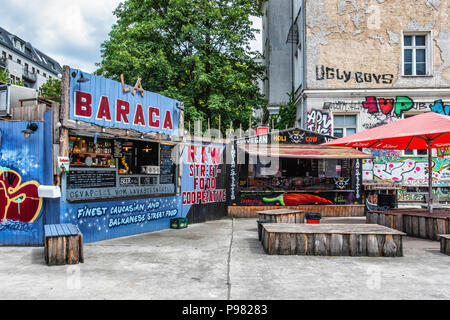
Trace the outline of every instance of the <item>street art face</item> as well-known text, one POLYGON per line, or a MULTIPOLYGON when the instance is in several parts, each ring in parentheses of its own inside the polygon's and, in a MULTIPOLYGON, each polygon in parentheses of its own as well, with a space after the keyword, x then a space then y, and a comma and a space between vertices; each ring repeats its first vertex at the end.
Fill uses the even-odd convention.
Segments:
POLYGON ((0 167, 0 219, 3 223, 6 220, 23 222, 24 223, 31 223, 35 221, 41 212, 42 204, 42 198, 38 198, 38 189, 39 183, 35 181, 29 181, 25 183, 21 183, 22 178, 18 173, 8 168, 0 167))

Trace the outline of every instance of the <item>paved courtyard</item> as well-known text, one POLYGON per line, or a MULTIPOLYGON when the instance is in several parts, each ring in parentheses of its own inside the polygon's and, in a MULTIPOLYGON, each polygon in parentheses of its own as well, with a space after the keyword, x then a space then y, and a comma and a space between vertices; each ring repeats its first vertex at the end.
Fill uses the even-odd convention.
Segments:
MULTIPOLYGON (((254 299, 258 300, 347 299, 450 299, 450 257, 439 253, 439 242, 404 237, 404 257, 397 258, 290 256, 272 256, 265 254, 258 239, 256 219, 226 219, 193 225, 186 229, 176 230, 172 229, 84 245, 86 263, 72 266, 48 266, 44 264, 43 247, 0 247, 0 299, 172 299, 179 300, 216 299, 221 300, 254 299)), ((364 218, 348 218, 344 219, 324 218, 321 223, 341 222, 352 223, 364 223, 364 218)))

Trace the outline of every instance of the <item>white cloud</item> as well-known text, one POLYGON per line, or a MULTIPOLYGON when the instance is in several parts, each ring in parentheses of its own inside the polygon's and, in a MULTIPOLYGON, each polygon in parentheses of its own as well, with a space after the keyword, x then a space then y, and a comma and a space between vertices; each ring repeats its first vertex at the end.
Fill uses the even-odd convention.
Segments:
MULTIPOLYGON (((122 0, 40 0, 36 1, 24 0, 0 0, 0 9, 1 13, 0 26, 9 32, 18 36, 63 65, 67 65, 91 73, 96 70, 95 64, 101 60, 100 54, 101 44, 108 39, 112 26, 117 21, 113 13, 122 0)), ((261 34, 256 34, 257 40, 251 42, 252 50, 262 51, 261 34)), ((254 28, 261 29, 261 18, 252 18, 254 28)))
POLYGON ((56 60, 62 65, 68 65, 89 72, 96 71, 95 63, 100 61, 100 44, 107 39, 112 26, 117 19, 112 13, 121 1, 117 0, 42 0, 38 1, 20 0, 0 0, 0 6, 2 13, 1 27, 29 42, 35 47, 56 60))

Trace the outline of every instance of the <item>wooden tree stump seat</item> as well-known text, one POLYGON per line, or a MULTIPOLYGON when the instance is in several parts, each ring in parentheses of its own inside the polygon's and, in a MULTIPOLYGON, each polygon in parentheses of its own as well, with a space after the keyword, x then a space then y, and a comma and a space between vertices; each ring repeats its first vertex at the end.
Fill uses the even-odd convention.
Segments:
POLYGON ((53 224, 44 226, 45 238, 45 260, 48 265, 78 264, 79 262, 84 263, 83 248, 83 237, 77 226, 70 224, 53 224))
POLYGON ((308 255, 331 256, 370 256, 377 257, 381 256, 394 257, 403 257, 402 236, 407 234, 383 226, 366 224, 276 224, 272 223, 270 224, 262 224, 262 244, 265 252, 272 255, 276 254, 285 255, 308 255))
POLYGON ((440 251, 445 254, 450 255, 450 234, 441 234, 440 236, 439 234, 440 242, 440 251))
POLYGON ((258 211, 260 221, 261 220, 271 220, 275 223, 304 223, 304 219, 305 213, 303 210, 287 209, 277 209, 273 210, 258 211))

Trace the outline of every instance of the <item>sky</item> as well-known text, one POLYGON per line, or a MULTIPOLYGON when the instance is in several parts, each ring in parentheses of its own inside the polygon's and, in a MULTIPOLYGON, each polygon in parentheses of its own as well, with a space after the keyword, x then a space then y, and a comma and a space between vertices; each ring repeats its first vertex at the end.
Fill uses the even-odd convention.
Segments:
MULTIPOLYGON (((59 62, 61 66, 66 65, 90 73, 96 70, 95 63, 100 62, 100 46, 107 39, 112 26, 116 22, 116 18, 112 13, 122 0, 0 0, 0 9, 1 13, 0 26, 25 41, 30 43, 39 50, 59 62)), ((259 33, 256 40, 251 43, 252 50, 262 51, 261 33, 259 33)), ((261 19, 254 18, 254 28, 261 29, 261 19)))

